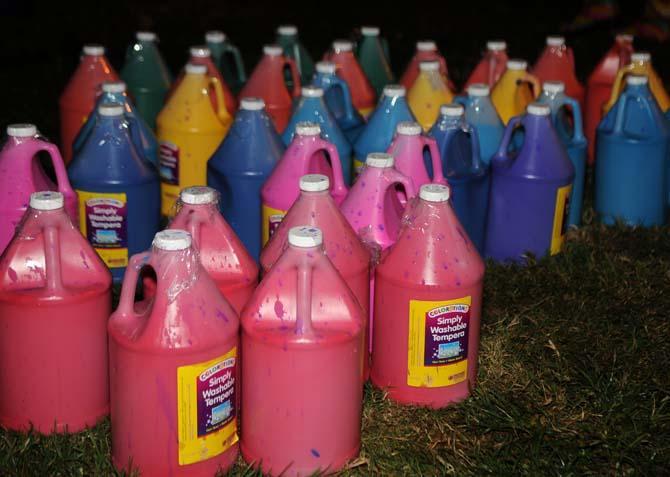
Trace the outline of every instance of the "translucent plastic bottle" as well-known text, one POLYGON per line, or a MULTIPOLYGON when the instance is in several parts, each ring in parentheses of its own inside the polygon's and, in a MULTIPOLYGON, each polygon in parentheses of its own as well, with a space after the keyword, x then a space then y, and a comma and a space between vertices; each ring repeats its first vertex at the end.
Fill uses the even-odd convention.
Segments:
POLYGON ((438 61, 428 61, 419 63, 420 74, 408 92, 407 100, 410 107, 419 124, 423 127, 424 131, 428 131, 434 124, 439 114, 439 107, 443 104, 447 104, 452 102, 454 96, 448 85, 447 80, 440 72, 440 65, 438 61))

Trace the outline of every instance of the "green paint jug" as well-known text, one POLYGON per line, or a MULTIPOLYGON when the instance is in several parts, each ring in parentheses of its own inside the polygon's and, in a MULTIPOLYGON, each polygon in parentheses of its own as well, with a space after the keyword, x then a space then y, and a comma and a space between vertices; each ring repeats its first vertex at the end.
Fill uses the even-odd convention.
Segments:
MULTIPOLYGON (((308 51, 299 40, 297 27, 293 25, 282 25, 277 28, 277 34, 276 43, 282 47, 285 56, 294 59, 301 78, 301 84, 310 84, 315 68, 314 62, 308 51)), ((287 71, 285 74, 288 87, 292 88, 292 81, 290 73, 287 71)))
POLYGON ((383 88, 388 84, 394 83, 394 77, 390 65, 388 54, 388 47, 384 39, 380 38, 380 28, 373 26, 363 26, 361 29, 362 38, 358 44, 357 52, 357 56, 362 68, 375 90, 378 97, 383 92, 383 88))
POLYGON ((208 31, 205 36, 206 43, 211 52, 212 58, 216 66, 221 73, 226 83, 236 95, 241 89, 246 81, 246 74, 243 61, 239 50, 228 38, 223 32, 217 30, 215 31, 208 31))

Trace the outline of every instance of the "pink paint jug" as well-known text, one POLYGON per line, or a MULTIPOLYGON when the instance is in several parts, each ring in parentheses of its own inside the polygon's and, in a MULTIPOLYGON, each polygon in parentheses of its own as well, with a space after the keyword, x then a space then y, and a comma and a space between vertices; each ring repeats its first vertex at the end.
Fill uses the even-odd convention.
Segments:
POLYGON ((440 53, 434 41, 420 41, 416 43, 416 51, 406 68, 401 78, 399 83, 408 90, 412 87, 419 74, 419 66, 421 62, 430 61, 438 61, 440 74, 445 78, 449 78, 447 63, 445 59, 440 53))
POLYGON ((33 427, 41 433, 64 432, 77 432, 92 425, 109 413, 107 337, 106 324, 111 308, 111 274, 93 249, 80 233, 64 210, 64 197, 60 192, 47 191, 33 193, 30 197, 30 205, 14 237, 0 259, 0 380, 0 424, 3 428, 26 431, 33 427))
POLYGON ((339 205, 347 194, 347 188, 344 182, 342 168, 337 148, 331 143, 320 137, 320 127, 317 123, 301 122, 296 125, 295 136, 270 176, 261 189, 262 245, 266 244, 293 203, 298 197, 300 192, 299 185, 300 177, 306 174, 325 174, 334 185, 330 193, 339 205))
POLYGON ((37 127, 32 124, 12 124, 7 127, 7 133, 8 139, 0 151, 0 253, 4 250, 14 234, 16 228, 27 208, 31 193, 46 190, 59 190, 64 197, 66 211, 74 223, 78 223, 77 202, 77 197, 69 182, 63 160, 57 147, 38 136, 37 127), (53 183, 42 169, 36 154, 42 151, 49 153, 58 184, 53 183))
POLYGON ((109 318, 110 378, 113 465, 120 470, 136 469, 144 476, 210 476, 221 470, 225 471, 233 465, 238 455, 237 434, 238 385, 238 315, 222 295, 201 264, 189 233, 182 230, 166 230, 156 234, 151 251, 132 256, 126 272, 118 308, 109 318), (151 267, 158 278, 155 299, 134 304, 135 290, 139 274, 144 267, 151 267))
POLYGON ((375 328, 371 377, 374 386, 387 390, 389 398, 400 403, 440 408, 462 400, 471 394, 476 381, 482 295, 484 272, 484 263, 457 218, 449 200, 449 187, 430 183, 421 187, 420 198, 412 201, 408 207, 397 242, 377 267, 375 287, 375 328))
POLYGON ((485 84, 492 88, 505 71, 508 58, 506 41, 487 41, 487 49, 481 61, 476 66, 470 75, 464 86, 463 90, 466 92, 469 86, 478 83, 485 84))
POLYGON ((361 372, 364 353, 364 313, 355 297, 322 248, 323 234, 316 227, 295 227, 289 231, 287 248, 257 288, 242 315, 242 393, 243 397, 241 454, 246 461, 262 468, 263 472, 275 476, 308 476, 320 471, 337 472, 359 453, 362 400, 361 372))

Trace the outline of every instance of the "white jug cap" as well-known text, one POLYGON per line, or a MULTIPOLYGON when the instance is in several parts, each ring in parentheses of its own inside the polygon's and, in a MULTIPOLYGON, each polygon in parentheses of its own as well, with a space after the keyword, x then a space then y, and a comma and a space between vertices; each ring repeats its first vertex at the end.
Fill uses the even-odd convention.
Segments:
POLYGON ((633 74, 629 74, 626 79, 626 83, 629 85, 643 85, 648 84, 648 77, 645 75, 633 74))
POLYGON ((243 97, 240 102, 240 109, 252 111, 256 111, 264 109, 265 103, 263 99, 258 97, 243 97))
POLYGON ((316 136, 320 135, 321 131, 319 124, 312 122, 305 121, 303 122, 299 122, 296 124, 295 133, 301 136, 316 136))
POLYGON ((389 168, 394 166, 394 157, 390 154, 383 152, 374 152, 367 155, 365 164, 369 167, 382 168, 389 168))
POLYGON ((124 112, 124 106, 120 103, 115 102, 113 103, 108 103, 99 105, 97 111, 101 116, 110 117, 121 116, 124 112))
POLYGON ((484 97, 490 95, 490 88, 487 84, 481 83, 475 83, 467 86, 467 95, 475 97, 484 97))
POLYGON ((298 31, 297 27, 294 25, 280 25, 277 29, 277 33, 281 35, 292 36, 297 35, 298 31))
POLYGON ((549 105, 548 105, 535 102, 528 105, 526 110, 528 114, 539 116, 548 116, 551 112, 549 105))
POLYGON ((323 89, 319 87, 311 85, 301 87, 301 96, 311 98, 316 98, 323 97, 324 93, 323 89))
POLYGON ((326 175, 320 174, 306 174, 301 177, 299 183, 299 187, 301 191, 312 192, 317 192, 328 191, 330 187, 329 179, 326 175))
POLYGON ((7 135, 13 137, 34 137, 37 133, 37 129, 36 125, 28 123, 18 123, 16 124, 11 124, 7 126, 6 131, 7 135))
POLYGON ((406 89, 403 85, 397 84, 390 84, 383 87, 383 95, 389 97, 404 97, 406 94, 406 89))
POLYGON ((617 34, 616 37, 616 41, 619 42, 625 42, 632 43, 634 40, 634 36, 631 34, 617 34))
POLYGON ((361 34, 365 36, 378 36, 380 32, 380 28, 376 26, 362 26, 361 29, 361 34))
POLYGON ((631 54, 631 61, 634 62, 646 62, 651 60, 651 54, 648 52, 643 51, 641 52, 635 52, 631 54))
POLYGON ((327 74, 334 74, 336 71, 336 64, 332 62, 326 61, 321 61, 316 63, 316 70, 318 73, 327 74))
POLYGON ((452 103, 450 104, 445 104, 440 106, 440 114, 451 117, 459 117, 464 115, 464 109, 463 105, 456 103, 452 103))
POLYGON ((420 199, 431 202, 444 202, 449 200, 450 196, 450 190, 448 186, 440 184, 431 184, 425 184, 420 187, 419 195, 420 199))
POLYGON ((61 209, 64 205, 64 198, 62 193, 55 191, 42 191, 38 192, 35 192, 30 195, 30 208, 37 210, 41 210, 45 211, 61 209))
POLYGON ((125 82, 121 81, 106 81, 102 83, 101 88, 102 92, 109 93, 121 93, 126 92, 127 87, 125 82))
POLYGON ((83 46, 83 52, 85 55, 92 56, 101 56, 105 54, 105 49, 102 45, 94 44, 88 44, 83 46))
POLYGON ((507 61, 506 68, 512 70, 526 70, 527 68, 527 63, 525 60, 521 59, 511 59, 507 61))
POLYGON ((156 33, 148 31, 140 31, 136 32, 136 39, 139 41, 154 41, 158 38, 157 37, 156 33))
POLYGON ((210 57, 211 53, 210 49, 206 46, 200 45, 196 46, 194 46, 190 48, 190 55, 193 57, 199 58, 203 58, 210 57))
POLYGON ((419 41, 416 43, 416 47, 417 51, 426 52, 436 51, 437 47, 435 42, 431 40, 427 40, 423 41, 419 41))
POLYGON ((212 188, 204 186, 195 186, 184 188, 180 193, 180 198, 183 203, 191 205, 210 204, 216 202, 216 191, 212 188))
POLYGON ((419 67, 420 71, 439 71, 439 62, 437 61, 422 61, 419 63, 419 67))
POLYGON ((158 232, 153 239, 152 246, 159 249, 169 251, 176 251, 188 249, 191 246, 192 240, 191 234, 185 230, 171 229, 158 232))
POLYGON ((205 74, 207 71, 207 67, 204 65, 189 63, 187 63, 185 67, 185 72, 189 74, 205 74))
POLYGON ((565 86, 564 82, 560 81, 545 81, 542 86, 544 91, 548 93, 553 94, 563 93, 565 90, 565 86))
POLYGON ((320 228, 312 226, 302 225, 304 226, 299 226, 293 227, 289 230, 288 239, 289 244, 296 247, 306 248, 320 246, 323 242, 323 235, 320 228))
POLYGON ((565 45, 565 38, 562 36, 548 36, 546 39, 546 45, 548 46, 552 46, 556 47, 565 45))
POLYGON ((493 40, 488 42, 487 41, 486 46, 489 51, 503 51, 507 49, 507 45, 505 41, 501 40, 493 40))
POLYGON ((335 52, 345 52, 352 51, 353 47, 353 45, 351 41, 347 40, 336 40, 332 43, 332 47, 335 52))
POLYGON ((221 31, 217 30, 213 30, 211 31, 207 31, 205 35, 205 39, 207 43, 223 43, 226 39, 226 35, 221 31))
POLYGON ((282 55, 283 51, 283 50, 280 46, 275 44, 270 44, 272 45, 266 45, 263 47, 263 51, 264 55, 273 56, 278 56, 282 55))
POLYGON ((416 136, 421 134, 422 130, 421 126, 417 122, 409 121, 403 121, 399 122, 396 128, 396 133, 404 135, 416 136))

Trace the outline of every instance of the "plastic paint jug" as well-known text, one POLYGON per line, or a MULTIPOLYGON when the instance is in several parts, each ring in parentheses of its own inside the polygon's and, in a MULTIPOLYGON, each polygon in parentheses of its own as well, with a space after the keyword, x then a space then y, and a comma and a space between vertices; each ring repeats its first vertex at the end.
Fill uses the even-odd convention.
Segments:
POLYGON ((205 37, 207 46, 210 50, 213 60, 218 70, 221 72, 226 83, 234 93, 238 93, 241 89, 246 81, 246 75, 243 61, 239 50, 227 37, 222 31, 207 31, 205 37))
MULTIPOLYGON (((457 104, 441 105, 439 119, 429 133, 430 137, 434 138, 439 148, 442 165, 442 171, 453 193, 452 204, 460 222, 480 254, 484 253, 485 232, 488 210, 488 204, 490 183, 488 165, 482 162, 480 156, 478 135, 476 129, 465 121, 463 105, 457 104)), ((431 164, 426 162, 427 168, 431 164)))
POLYGON ((77 191, 79 202, 79 228, 112 272, 115 282, 121 282, 130 255, 148 249, 155 233, 159 230, 160 208, 160 194, 158 173, 153 165, 146 161, 136 149, 128 132, 128 124, 124 117, 124 106, 118 103, 99 105, 98 120, 80 150, 67 169, 72 185, 77 191))
POLYGON ((582 207, 585 179, 586 167, 587 142, 583 132, 581 108, 576 100, 565 95, 563 83, 547 81, 543 85, 543 93, 538 99, 539 103, 550 105, 552 112, 552 119, 556 132, 564 145, 575 170, 575 176, 569 201, 568 226, 579 226, 581 222, 582 207), (570 107, 570 116, 566 111, 566 107, 570 107))
POLYGON ((363 166, 368 154, 375 152, 386 151, 392 142, 398 123, 405 121, 416 121, 406 101, 406 91, 404 87, 399 85, 389 85, 384 88, 384 92, 377 107, 369 118, 368 122, 354 144, 354 174, 358 175, 363 166))
POLYGON ((67 84, 59 100, 61 135, 61 147, 65 162, 69 163, 72 157, 72 145, 74 138, 93 109, 100 85, 105 81, 115 81, 119 79, 117 74, 105 56, 105 48, 99 45, 84 45, 83 52, 79 65, 67 84))
POLYGON ((377 266, 375 284, 375 333, 373 337, 373 356, 371 378, 374 385, 387 391, 390 398, 398 403, 441 408, 467 398, 474 389, 476 383, 483 282, 485 266, 460 224, 449 202, 449 187, 430 183, 421 187, 420 198, 412 200, 405 215, 397 242, 377 266), (376 350, 393 350, 393 352, 376 352, 376 350))
POLYGON ((439 71, 442 77, 449 78, 447 63, 445 59, 440 53, 434 41, 420 41, 416 43, 416 51, 406 68, 399 82, 403 86, 408 90, 411 88, 419 75, 419 66, 421 62, 426 62, 437 61, 439 64, 439 71))
POLYGON ((380 29, 375 26, 362 26, 361 31, 362 38, 357 46, 357 57, 363 71, 378 95, 382 94, 383 90, 386 85, 394 82, 394 77, 380 35, 380 29))
MULTIPOLYGON (((415 189, 430 182, 446 184, 442 171, 441 155, 435 139, 422 135, 421 126, 415 122, 400 122, 397 127, 397 133, 387 152, 393 156, 397 170, 411 179, 415 189), (432 178, 426 165, 432 165, 432 178), (424 153, 428 154, 428 160, 426 160, 424 153)), ((404 202, 404 197, 400 200, 404 202)))
MULTIPOLYGON (((283 53, 285 57, 293 59, 300 75, 301 85, 309 84, 314 73, 314 62, 306 48, 299 40, 297 27, 293 25, 280 25, 277 29, 276 43, 283 49, 283 53)), ((289 88, 293 87, 291 75, 285 76, 289 88)))
POLYGON ((494 41, 488 41, 486 45, 487 49, 483 56, 482 60, 477 64, 464 85, 464 91, 474 84, 484 84, 491 88, 495 85, 504 72, 509 59, 507 55, 507 45, 505 41, 496 40, 494 41))
POLYGON ((289 246, 261 282, 242 315, 242 393, 244 400, 241 417, 242 425, 241 451, 244 459, 271 475, 294 476, 314 475, 317 471, 336 472, 359 453, 362 401, 361 370, 364 352, 364 314, 357 300, 323 250, 323 233, 316 227, 296 227, 289 231, 289 246), (294 386, 298 383, 310 383, 306 386, 294 386))
POLYGON ((240 97, 258 97, 264 100, 267 113, 271 117, 278 132, 283 132, 290 118, 292 105, 292 98, 297 98, 301 91, 301 84, 297 67, 293 59, 284 56, 282 48, 277 45, 265 45, 263 49, 263 56, 239 94, 240 97), (284 77, 285 67, 290 70, 293 80, 292 91, 287 88, 284 77))
POLYGON ((428 131, 434 124, 439 114, 439 109, 442 104, 447 104, 452 102, 454 96, 447 84, 446 78, 442 76, 439 70, 440 66, 438 61, 430 61, 419 63, 420 73, 413 85, 408 91, 408 103, 419 124, 423 127, 424 131, 428 131))
POLYGON ((605 224, 614 224, 618 219, 629 225, 655 226, 665 224, 667 217, 668 187, 669 172, 668 167, 670 128, 649 87, 649 79, 645 76, 632 74, 627 76, 625 89, 598 127, 597 136, 598 141, 595 176, 595 210, 605 224))
POLYGON ((112 443, 112 462, 118 470, 128 470, 131 466, 145 476, 174 476, 213 475, 220 470, 224 472, 233 465, 238 455, 237 414, 239 406, 238 315, 221 294, 200 263, 198 254, 191 245, 191 235, 182 230, 166 230, 156 234, 151 251, 132 256, 124 282, 119 305, 108 321, 109 343, 112 443), (158 277, 155 298, 149 301, 133 303, 140 270, 150 266, 158 277))
POLYGON ((561 81, 565 86, 565 94, 574 99, 583 107, 584 103, 585 91, 576 76, 574 57, 573 50, 565 44, 565 37, 557 36, 548 36, 546 39, 546 46, 544 50, 533 67, 532 72, 542 83, 549 81, 561 81))
POLYGON ((595 156, 595 145, 596 129, 603 115, 604 104, 609 100, 617 73, 620 68, 630 63, 630 56, 633 51, 632 43, 634 38, 630 35, 617 35, 615 43, 598 64, 588 78, 586 94, 586 101, 584 114, 585 118, 584 124, 588 147, 589 164, 593 164, 595 156))
POLYGON ((0 425, 7 429, 27 431, 32 427, 40 433, 77 432, 94 425, 109 412, 107 339, 106 325, 111 309, 111 277, 108 270, 75 227, 63 208, 64 202, 62 193, 50 191, 31 193, 30 205, 14 237, 0 259, 0 358, 3 368, 0 378, 0 425))
POLYGON ((490 88, 485 84, 479 83, 475 83, 467 86, 467 97, 460 96, 453 99, 454 101, 465 106, 465 121, 476 129, 479 142, 480 155, 483 163, 487 165, 489 164, 493 156, 497 151, 503 136, 505 128, 490 98, 490 88))
POLYGON ((207 76, 207 68, 203 65, 187 64, 184 78, 174 92, 157 118, 157 135, 159 142, 159 168, 161 179, 161 215, 168 216, 182 188, 195 185, 202 185, 206 183, 206 164, 225 136, 233 120, 224 105, 221 85, 216 78, 207 76), (218 105, 217 111, 211 106, 210 97, 212 90, 218 105))
POLYGON ((304 122, 313 122, 319 124, 322 138, 336 146, 342 166, 342 173, 346 184, 350 184, 352 176, 351 170, 352 166, 351 162, 352 149, 350 144, 342 131, 326 106, 323 98, 324 94, 324 90, 315 86, 303 86, 301 97, 296 103, 290 120, 282 135, 283 143, 288 146, 294 137, 297 124, 304 122))
POLYGON ((265 110, 265 104, 261 98, 241 98, 240 108, 226 137, 208 162, 207 175, 207 183, 220 193, 220 208, 221 212, 254 259, 258 260, 261 249, 261 188, 282 156, 285 149, 282 141, 265 110))
POLYGON ((57 147, 39 137, 36 126, 32 124, 12 124, 6 128, 8 139, 0 151, 0 255, 15 234, 15 228, 19 223, 27 208, 30 196, 34 192, 46 190, 59 191, 63 194, 65 202, 65 210, 74 222, 78 221, 77 204, 77 197, 71 186, 65 169, 63 160, 57 147), (53 183, 43 170, 36 156, 39 151, 46 151, 50 156, 58 184, 53 183))
POLYGON ((492 161, 490 198, 486 242, 486 255, 498 261, 508 261, 525 262, 525 253, 530 252, 539 258, 548 253, 552 255, 559 253, 564 242, 572 183, 575 175, 574 168, 552 124, 550 106, 531 102, 525 115, 512 118, 507 126, 504 137, 497 154, 492 161), (521 126, 525 129, 524 142, 518 153, 508 154, 508 147, 515 129, 521 126))
POLYGON ((296 125, 296 133, 293 140, 261 189, 262 213, 262 245, 264 246, 274 233, 288 211, 300 194, 299 187, 300 177, 306 174, 324 174, 332 181, 333 187, 330 192, 337 204, 342 202, 347 193, 347 188, 344 182, 341 163, 335 146, 320 137, 320 127, 314 123, 304 122, 296 125), (329 157, 330 161, 326 159, 325 154, 329 157))
POLYGON ((502 121, 506 125, 512 117, 523 114, 526 108, 540 93, 540 83, 538 79, 526 71, 527 67, 527 63, 523 60, 514 59, 507 62, 505 71, 493 88, 491 92, 491 99, 502 121))
POLYGON ((136 41, 127 48, 124 65, 121 71, 121 77, 125 81, 137 107, 138 112, 151 129, 155 128, 156 117, 162 108, 166 95, 170 88, 172 77, 157 47, 157 37, 155 33, 142 31, 136 33, 136 41))
POLYGON ((363 117, 368 117, 375 107, 376 94, 374 89, 353 53, 353 42, 345 40, 338 40, 332 43, 332 50, 324 55, 324 60, 332 62, 337 65, 337 74, 348 84, 351 94, 354 106, 363 117))

